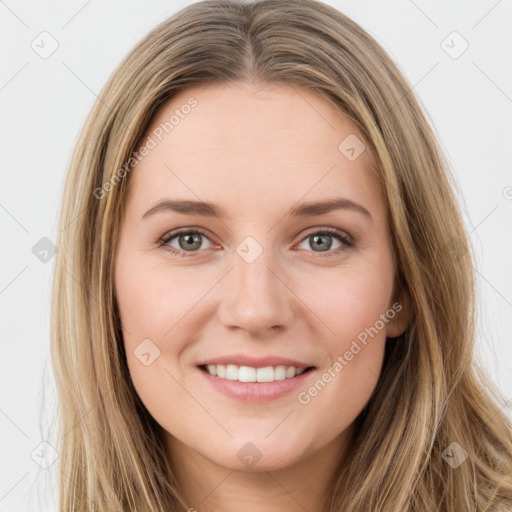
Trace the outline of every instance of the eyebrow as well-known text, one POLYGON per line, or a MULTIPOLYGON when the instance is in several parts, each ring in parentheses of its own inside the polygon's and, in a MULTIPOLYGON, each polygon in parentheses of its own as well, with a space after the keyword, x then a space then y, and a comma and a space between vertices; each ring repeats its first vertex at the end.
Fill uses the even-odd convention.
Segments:
MULTIPOLYGON (((224 210, 215 204, 208 202, 188 200, 179 200, 163 199, 143 214, 141 221, 157 213, 170 212, 175 212, 190 215, 198 215, 212 217, 225 218, 226 214, 224 210)), ((336 198, 323 201, 310 202, 306 202, 292 208, 288 211, 287 216, 296 217, 309 217, 324 214, 336 210, 352 210, 361 213, 371 220, 373 220, 369 211, 363 206, 351 200, 344 198, 336 198)))

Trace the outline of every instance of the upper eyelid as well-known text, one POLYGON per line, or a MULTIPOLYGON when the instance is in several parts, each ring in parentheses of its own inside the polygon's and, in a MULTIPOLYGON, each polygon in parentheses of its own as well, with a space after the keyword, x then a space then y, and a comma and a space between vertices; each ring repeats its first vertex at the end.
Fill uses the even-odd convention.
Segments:
POLYGON ((208 234, 207 232, 200 228, 178 228, 177 231, 172 230, 163 235, 159 240, 165 243, 171 240, 182 234, 193 233, 197 233, 209 239, 213 243, 215 243, 208 234))

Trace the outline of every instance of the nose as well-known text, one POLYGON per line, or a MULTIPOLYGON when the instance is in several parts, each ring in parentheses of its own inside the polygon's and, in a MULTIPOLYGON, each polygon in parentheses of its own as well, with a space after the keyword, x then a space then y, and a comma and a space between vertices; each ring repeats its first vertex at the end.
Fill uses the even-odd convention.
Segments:
POLYGON ((296 297, 287 285, 284 273, 270 256, 271 250, 265 250, 256 260, 249 263, 237 254, 233 255, 233 268, 226 277, 222 289, 223 297, 218 312, 221 321, 226 328, 237 327, 246 331, 253 335, 261 335, 273 328, 282 328, 290 325, 294 318, 294 302, 296 297))

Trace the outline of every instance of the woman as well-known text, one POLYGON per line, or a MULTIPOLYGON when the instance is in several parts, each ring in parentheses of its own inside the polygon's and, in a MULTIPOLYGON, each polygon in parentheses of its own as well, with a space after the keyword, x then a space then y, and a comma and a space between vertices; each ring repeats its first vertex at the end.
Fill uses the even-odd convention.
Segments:
POLYGON ((65 186, 53 293, 52 356, 60 398, 60 510, 171 511, 181 510, 438 511, 498 510, 512 502, 512 428, 498 393, 473 359, 475 291, 470 247, 454 195, 455 184, 419 103, 387 54, 362 28, 334 9, 316 1, 262 0, 249 4, 225 0, 193 3, 155 28, 128 55, 108 81, 88 119, 75 149, 65 186))

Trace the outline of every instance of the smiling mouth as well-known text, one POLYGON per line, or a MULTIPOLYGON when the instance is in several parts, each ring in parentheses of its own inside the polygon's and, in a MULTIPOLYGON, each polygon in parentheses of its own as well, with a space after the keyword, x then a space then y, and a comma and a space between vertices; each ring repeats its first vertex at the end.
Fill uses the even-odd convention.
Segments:
POLYGON ((200 369, 205 372, 220 379, 249 383, 268 383, 276 381, 287 380, 297 377, 314 369, 313 365, 305 368, 298 368, 291 366, 282 365, 262 367, 258 368, 247 366, 242 366, 231 364, 225 365, 199 365, 200 369))

